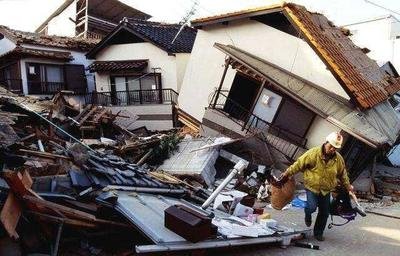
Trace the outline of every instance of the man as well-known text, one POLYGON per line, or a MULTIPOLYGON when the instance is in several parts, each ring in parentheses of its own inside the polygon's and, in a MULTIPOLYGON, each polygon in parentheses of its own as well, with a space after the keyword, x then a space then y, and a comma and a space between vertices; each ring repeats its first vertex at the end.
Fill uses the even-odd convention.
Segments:
POLYGON ((349 191, 354 190, 349 181, 345 167, 345 163, 343 158, 336 150, 342 147, 343 137, 339 132, 333 132, 326 137, 326 141, 322 146, 318 146, 310 149, 306 152, 281 175, 281 184, 287 181, 289 177, 299 172, 303 172, 304 184, 306 189, 307 201, 305 209, 305 224, 309 227, 312 222, 312 214, 318 206, 318 214, 314 226, 314 235, 317 240, 324 241, 323 232, 325 228, 330 211, 330 192, 336 188, 339 180, 341 185, 349 191))

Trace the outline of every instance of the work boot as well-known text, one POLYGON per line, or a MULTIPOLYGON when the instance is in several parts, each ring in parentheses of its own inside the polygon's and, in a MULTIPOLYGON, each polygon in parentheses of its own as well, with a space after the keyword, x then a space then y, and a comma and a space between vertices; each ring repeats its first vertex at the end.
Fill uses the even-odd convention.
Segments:
POLYGON ((312 223, 312 219, 311 215, 306 214, 305 217, 305 225, 308 227, 310 227, 312 223))
POLYGON ((323 241, 326 239, 321 235, 314 235, 315 239, 319 241, 323 241))

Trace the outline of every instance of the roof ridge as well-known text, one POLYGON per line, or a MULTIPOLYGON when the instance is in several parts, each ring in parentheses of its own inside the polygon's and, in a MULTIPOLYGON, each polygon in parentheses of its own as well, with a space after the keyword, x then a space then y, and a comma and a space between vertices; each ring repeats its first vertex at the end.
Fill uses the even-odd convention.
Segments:
POLYGON ((17 33, 19 34, 32 36, 45 39, 66 39, 73 40, 81 42, 95 43, 99 41, 96 39, 90 39, 74 37, 63 36, 53 35, 46 35, 35 32, 26 31, 15 29, 9 27, 4 25, 0 25, 0 29, 5 29, 7 33, 8 31, 9 33, 9 35, 17 39, 22 35, 14 35, 11 33, 17 33))
POLYGON ((124 22, 138 24, 154 25, 167 26, 180 26, 180 24, 176 23, 171 23, 156 21, 151 21, 134 18, 130 18, 126 17, 120 22, 124 22))

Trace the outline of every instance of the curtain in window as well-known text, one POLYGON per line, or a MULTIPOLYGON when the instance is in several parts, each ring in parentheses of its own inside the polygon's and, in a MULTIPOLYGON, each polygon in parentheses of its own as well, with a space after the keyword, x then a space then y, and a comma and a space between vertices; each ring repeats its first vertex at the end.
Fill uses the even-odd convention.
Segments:
POLYGON ((64 79, 63 80, 63 75, 62 68, 58 66, 46 66, 46 70, 47 82, 62 83, 64 79))

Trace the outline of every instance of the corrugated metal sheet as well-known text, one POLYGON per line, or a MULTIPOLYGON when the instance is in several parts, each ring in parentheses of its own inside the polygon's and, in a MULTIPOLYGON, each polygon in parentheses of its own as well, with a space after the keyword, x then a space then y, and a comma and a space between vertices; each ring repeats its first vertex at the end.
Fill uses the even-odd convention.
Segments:
POLYGON ((158 169, 166 171, 174 174, 178 174, 182 175, 186 174, 193 175, 198 175, 202 177, 208 186, 212 186, 216 172, 214 166, 215 162, 219 155, 219 151, 215 148, 211 148, 206 150, 192 151, 211 144, 214 142, 215 138, 204 138, 202 139, 186 139, 182 140, 179 144, 178 150, 168 159, 166 159, 162 165, 158 169))
POLYGON ((275 65, 259 58, 233 46, 228 45, 215 44, 216 47, 237 61, 265 77, 287 94, 322 117, 373 147, 378 147, 385 144, 393 144, 400 131, 400 122, 393 109, 387 101, 383 102, 373 108, 363 112, 360 112, 353 108, 344 99, 338 98, 338 96, 275 65))
MULTIPOLYGON (((137 245, 136 250, 138 253, 189 250, 223 247, 239 246, 253 244, 280 242, 286 246, 290 244, 290 240, 297 234, 303 233, 309 233, 309 229, 286 223, 279 223, 278 228, 280 232, 272 234, 271 229, 265 228, 265 235, 261 235, 257 238, 242 237, 234 236, 230 238, 220 236, 216 239, 207 240, 196 243, 192 243, 187 241, 183 238, 168 229, 164 227, 164 210, 169 207, 176 204, 183 204, 194 207, 187 202, 174 198, 142 193, 132 193, 121 191, 115 191, 118 195, 118 200, 115 208, 120 212, 148 237, 151 240, 156 244, 152 245, 137 245)), ((231 216, 219 210, 211 210, 214 214, 217 220, 227 219, 231 216)))

